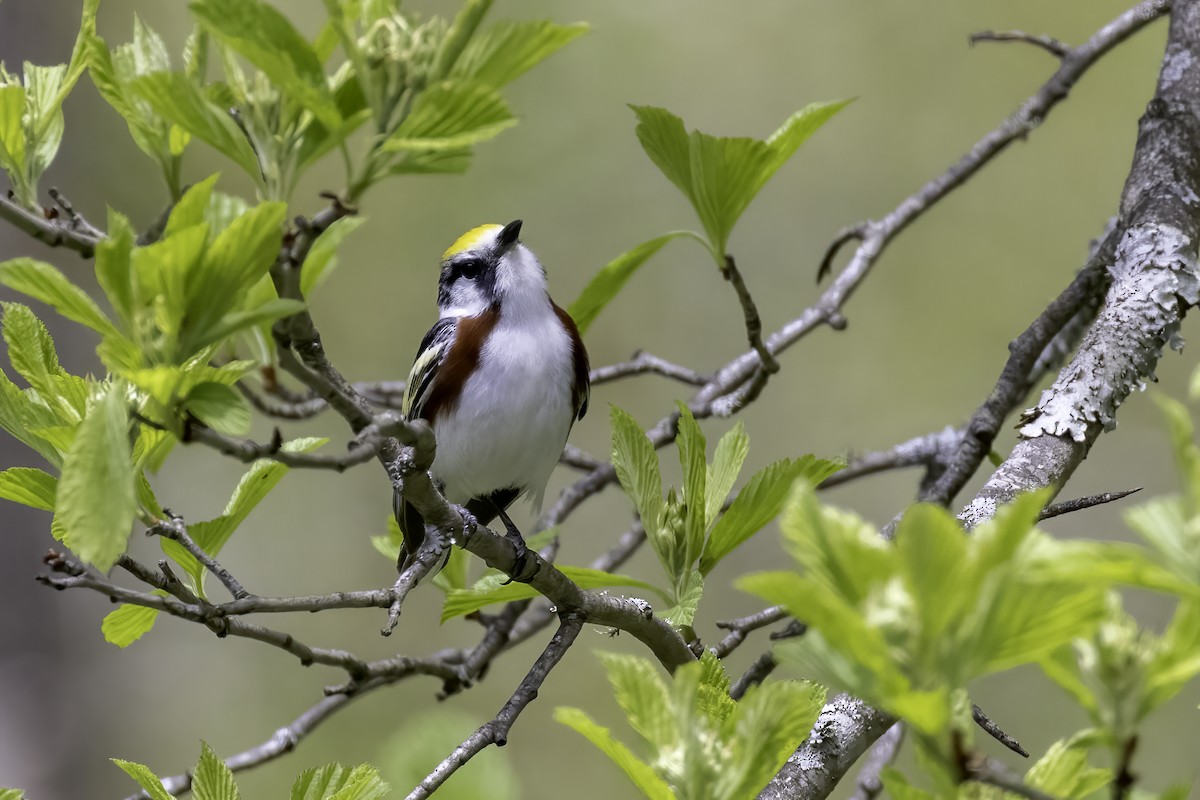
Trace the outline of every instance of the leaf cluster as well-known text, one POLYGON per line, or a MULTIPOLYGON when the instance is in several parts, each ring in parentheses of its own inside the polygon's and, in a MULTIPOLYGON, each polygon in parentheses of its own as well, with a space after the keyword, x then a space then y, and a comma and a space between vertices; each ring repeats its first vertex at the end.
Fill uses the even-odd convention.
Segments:
POLYGON ((564 707, 555 710, 555 719, 580 733, 611 759, 646 797, 658 800, 744 800, 757 796, 811 729, 825 701, 825 690, 814 684, 796 681, 778 681, 751 688, 740 702, 729 697, 730 682, 719 660, 707 651, 698 662, 679 667, 668 687, 654 663, 636 656, 600 653, 610 684, 629 723, 645 743, 649 756, 645 761, 580 709, 564 707))
POLYGON ((614 406, 611 413, 613 463, 621 485, 634 504, 649 541, 671 583, 667 592, 672 604, 664 616, 678 627, 690 628, 703 593, 704 580, 716 564, 769 523, 780 512, 793 484, 800 480, 814 487, 843 465, 809 456, 775 462, 754 474, 726 509, 726 504, 749 451, 749 438, 740 422, 719 440, 711 464, 707 461, 705 437, 689 408, 679 403, 679 434, 676 441, 684 482, 679 492, 672 488, 664 496, 660 465, 653 444, 630 414, 614 406))
MULTIPOLYGON (((305 769, 296 779, 289 794, 290 800, 378 800, 390 794, 390 786, 382 780, 376 768, 365 764, 350 769, 333 762, 322 767, 305 769)), ((214 752, 207 743, 202 742, 200 758, 192 772, 192 793, 197 800, 241 800, 241 795, 232 771, 214 752)), ((175 800, 174 796, 166 790, 160 778, 144 765, 119 759, 112 759, 115 764, 127 774, 154 800, 175 800)))

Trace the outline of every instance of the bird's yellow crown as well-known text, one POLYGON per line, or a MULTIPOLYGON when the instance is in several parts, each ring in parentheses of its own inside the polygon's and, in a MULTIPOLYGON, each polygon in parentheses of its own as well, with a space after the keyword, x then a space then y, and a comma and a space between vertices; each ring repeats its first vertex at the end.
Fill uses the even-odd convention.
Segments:
POLYGON ((470 250, 476 247, 490 236, 497 234, 504 227, 498 224, 485 224, 469 230, 456 239, 442 255, 442 261, 447 260, 456 255, 470 250))

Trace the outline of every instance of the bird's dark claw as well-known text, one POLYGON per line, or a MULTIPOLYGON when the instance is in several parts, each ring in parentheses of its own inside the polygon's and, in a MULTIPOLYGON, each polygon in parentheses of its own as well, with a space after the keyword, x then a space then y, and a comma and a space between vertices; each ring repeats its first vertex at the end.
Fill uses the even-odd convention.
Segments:
POLYGON ((461 539, 457 539, 455 543, 461 546, 474 534, 479 526, 478 520, 465 506, 455 505, 451 507, 461 516, 463 523, 461 539))
POLYGON ((512 582, 531 583, 540 569, 540 562, 535 562, 535 570, 527 576, 525 574, 529 559, 529 552, 525 542, 520 532, 504 510, 498 508, 498 514, 506 528, 506 538, 514 545, 515 555, 513 569, 511 575, 502 585, 507 585, 512 582))

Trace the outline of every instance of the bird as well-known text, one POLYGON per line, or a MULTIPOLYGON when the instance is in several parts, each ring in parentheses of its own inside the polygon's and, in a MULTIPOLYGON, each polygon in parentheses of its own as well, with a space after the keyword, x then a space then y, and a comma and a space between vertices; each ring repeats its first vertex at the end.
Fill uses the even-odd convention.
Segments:
MULTIPOLYGON (((549 297, 545 270, 533 252, 520 241, 521 219, 502 225, 488 223, 465 232, 442 255, 438 291, 439 318, 424 336, 410 371, 401 410, 407 420, 424 420, 433 428, 437 450, 429 472, 447 500, 466 513, 467 521, 486 525, 499 515, 517 552, 512 575, 523 576, 528 552, 522 536, 505 511, 517 498, 526 497, 539 512, 546 486, 575 422, 586 415, 590 396, 589 357, 572 317, 549 297)), ((397 567, 401 573, 412 563, 425 538, 425 523, 419 512, 396 491, 393 508, 403 536, 397 567)))

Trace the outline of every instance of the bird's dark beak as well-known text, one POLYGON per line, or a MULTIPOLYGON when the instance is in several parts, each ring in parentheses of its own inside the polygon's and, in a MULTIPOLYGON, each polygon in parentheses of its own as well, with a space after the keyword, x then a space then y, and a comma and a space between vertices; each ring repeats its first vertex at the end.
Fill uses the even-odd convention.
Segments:
POLYGON ((517 242, 522 225, 522 220, 517 219, 511 222, 503 227, 498 236, 497 241, 500 247, 505 248, 517 242))

